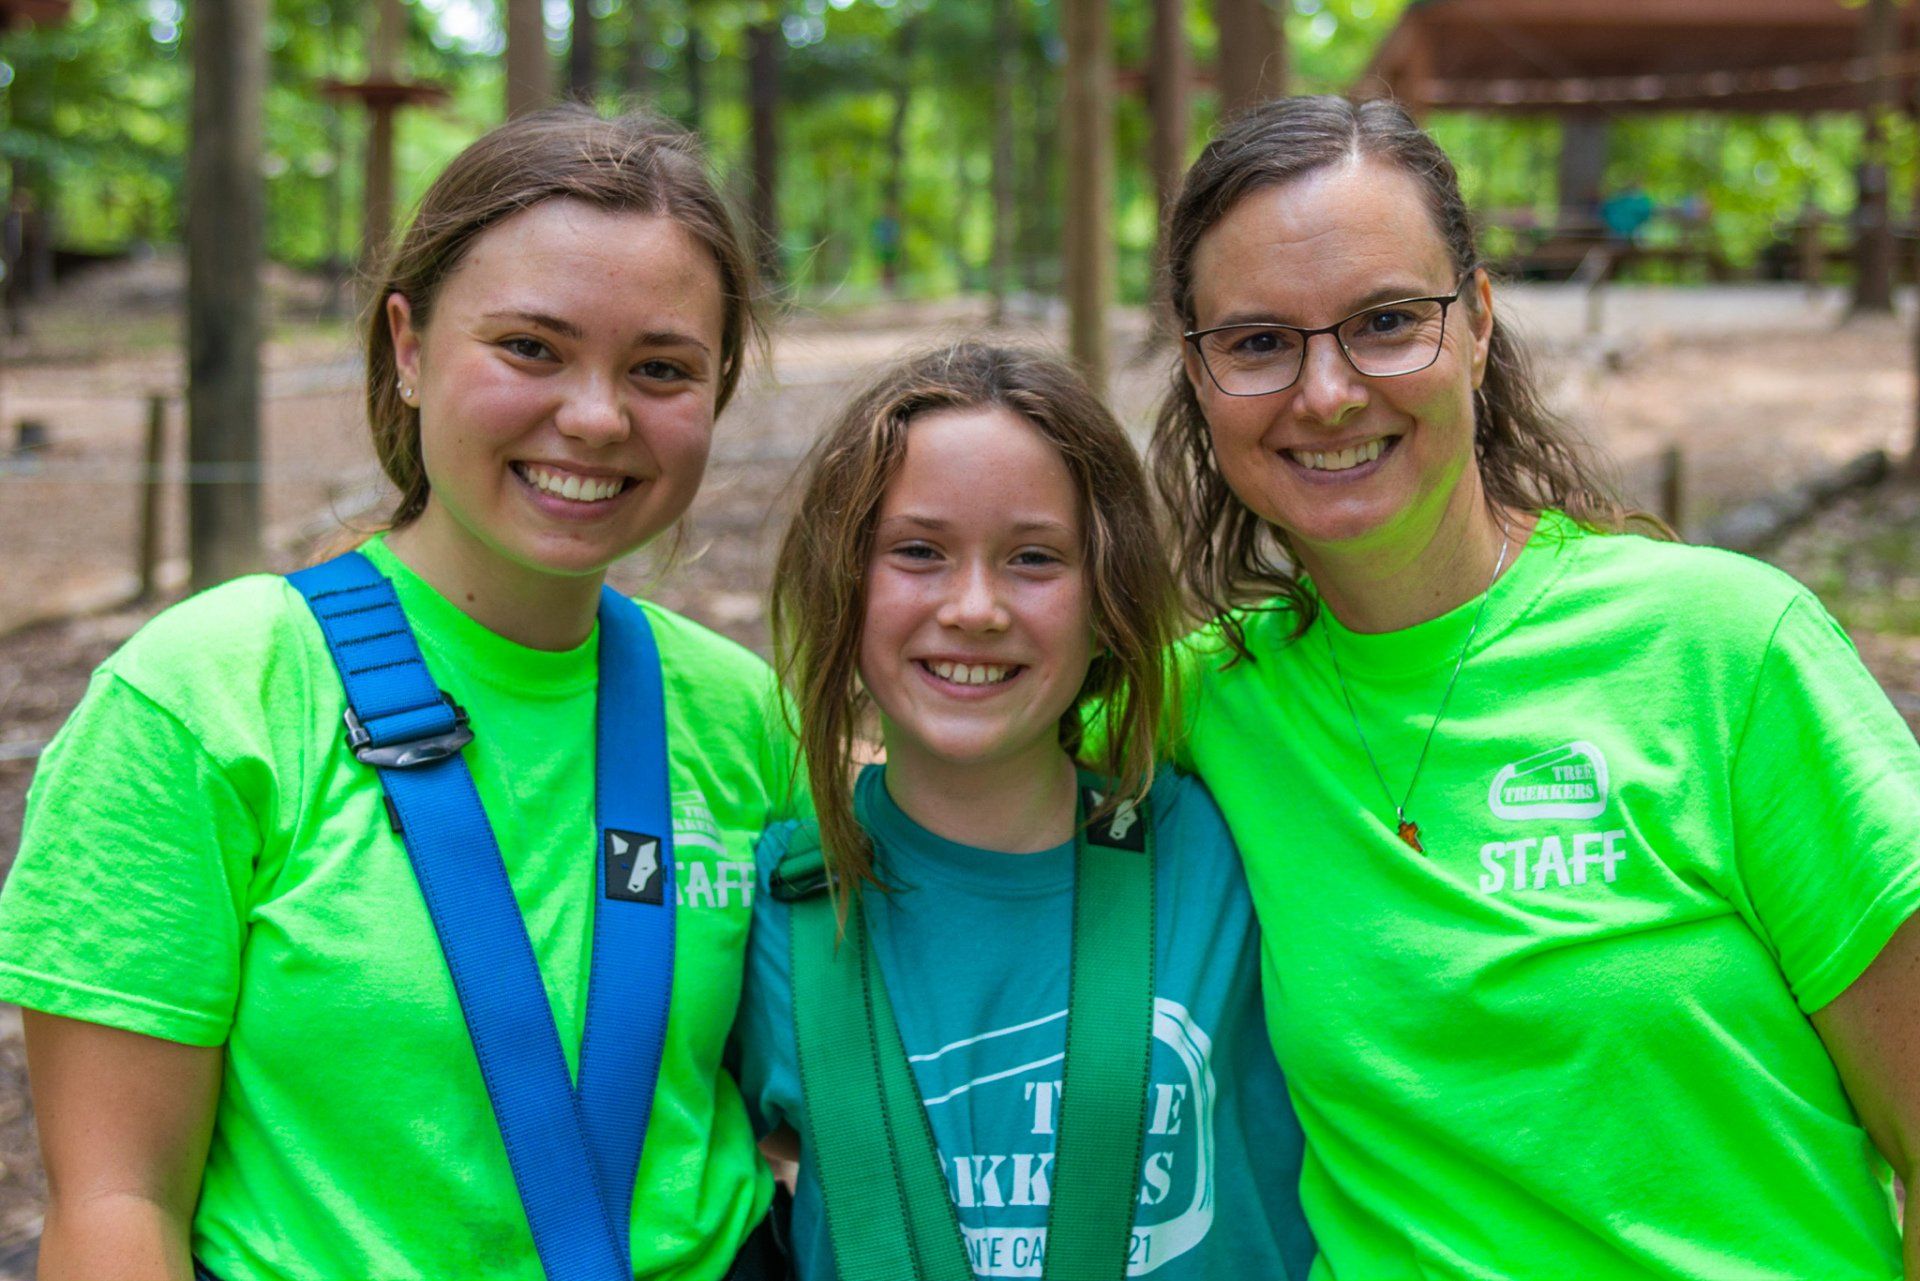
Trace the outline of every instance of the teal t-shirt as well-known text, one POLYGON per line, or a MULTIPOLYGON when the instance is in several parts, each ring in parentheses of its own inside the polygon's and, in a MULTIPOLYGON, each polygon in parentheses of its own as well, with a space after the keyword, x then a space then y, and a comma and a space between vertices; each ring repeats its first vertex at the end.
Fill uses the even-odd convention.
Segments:
MULTIPOLYGON (((876 868, 896 893, 865 895, 876 956, 927 1111, 976 1277, 1041 1276, 1062 1066, 1071 950, 1074 846, 1018 855, 961 846, 924 830, 893 803, 881 767, 869 767, 857 783, 856 813, 876 844, 876 868)), ((1127 1275, 1178 1280, 1305 1277, 1314 1248, 1296 1197, 1303 1141, 1267 1039, 1259 1002, 1254 918, 1240 865, 1218 811, 1199 782, 1167 771, 1150 795, 1156 844, 1154 1045, 1143 1166, 1127 1275)), ((764 892, 756 896, 746 996, 738 1032, 743 1090, 763 1129, 807 1130, 793 1033, 788 906, 764 892)), ((793 1242, 801 1281, 838 1281, 812 1154, 803 1149, 794 1209, 793 1242)), ((792 825, 772 827, 759 847, 761 885, 786 851, 792 825)))
MULTIPOLYGON (((0 997, 38 1010, 224 1051, 224 1076, 193 1231, 193 1250, 222 1281, 542 1277, 541 1269, 449 975, 404 847, 389 825, 376 772, 351 759, 343 739, 343 688, 308 608, 284 579, 252 576, 206 592, 161 614, 107 662, 41 764, 30 793, 21 851, 0 895, 0 997)), ((738 999, 753 889, 752 841, 784 805, 790 751, 767 666, 737 645, 647 604, 663 667, 678 885, 672 1012, 631 1218, 636 1276, 712 1281, 768 1207, 772 1188, 722 1052, 738 999)), ((564 653, 527 649, 486 631, 374 542, 363 550, 394 583, 437 682, 469 711, 476 737, 465 753, 521 907, 570 1067, 576 1058, 586 1001, 596 860, 593 792, 598 635, 564 653)))
POLYGON ((1902 1270, 1887 1167, 1868 1138, 1808 1017, 1852 984, 1920 903, 1920 749, 1818 600, 1782 573, 1728 552, 1587 532, 1551 511, 1492 592, 1408 806, 1426 853, 1406 846, 1354 726, 1357 719, 1390 787, 1405 789, 1482 600, 1401 632, 1356 635, 1326 612, 1297 640, 1282 608, 1246 615, 1250 658, 1234 662, 1210 631, 1184 645, 1191 724, 1180 755, 1211 787, 1243 854, 1262 928, 1267 1018, 1309 1141, 1302 1196, 1322 1248, 1321 1281, 1509 1277, 1735 1279, 1897 1278, 1902 1270), (1352 707, 1329 660, 1329 632, 1352 707))

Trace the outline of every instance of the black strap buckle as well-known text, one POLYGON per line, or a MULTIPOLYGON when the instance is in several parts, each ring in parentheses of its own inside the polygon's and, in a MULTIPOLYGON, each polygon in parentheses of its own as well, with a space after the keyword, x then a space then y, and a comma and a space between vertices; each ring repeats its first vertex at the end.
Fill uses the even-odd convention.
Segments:
POLYGON ((358 761, 379 768, 411 768, 425 765, 454 756, 474 739, 467 712, 442 691, 440 697, 455 714, 455 725, 447 731, 403 742, 374 746, 371 734, 350 707, 344 716, 349 747, 358 761))
POLYGON ((830 874, 819 841, 815 839, 789 851, 768 876, 768 890, 777 901, 793 903, 827 890, 830 880, 830 874))

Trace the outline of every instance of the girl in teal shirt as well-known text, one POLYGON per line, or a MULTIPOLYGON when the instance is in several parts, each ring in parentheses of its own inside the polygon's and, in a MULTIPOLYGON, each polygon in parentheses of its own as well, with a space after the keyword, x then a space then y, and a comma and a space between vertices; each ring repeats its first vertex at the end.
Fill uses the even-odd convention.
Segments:
POLYGON ((1152 993, 1115 1020, 1137 1027, 1145 1079, 1137 1113, 1104 1117, 1135 1140, 1116 1164, 1117 1212, 1104 1224, 1086 1275, 1191 1278, 1303 1277, 1313 1249, 1296 1197, 1302 1143, 1259 1011, 1253 913, 1233 845, 1203 786, 1151 764, 1162 699, 1161 653, 1174 627, 1169 576, 1160 554, 1143 474, 1125 434, 1071 370, 1037 354, 966 342, 894 366, 846 409, 819 445, 776 571, 775 630, 800 717, 819 823, 775 826, 763 840, 741 1037, 743 1089, 763 1128, 797 1132, 801 1150, 792 1245, 804 1281, 895 1281, 877 1264, 850 1256, 901 1180, 928 1175, 946 1253, 910 1265, 929 1278, 1059 1276, 1048 1262, 1077 1193, 1073 1110, 1086 1054, 1071 1028, 1080 1000, 1106 1002, 1128 981, 1118 972, 1073 973, 1091 926, 1074 915, 1091 860, 1116 855, 1144 878, 1151 919, 1138 940, 1152 993), (875 999, 889 1006, 912 1074, 904 1118, 869 1096, 808 1097, 809 1083, 889 1049, 890 1029, 834 1043, 796 1042, 795 1012, 817 1012, 796 961, 809 945, 832 946, 831 894, 849 925, 836 964, 871 937, 875 999), (849 1127, 890 1140, 892 1158, 842 1178, 821 1171, 849 1127), (790 872, 823 843, 834 886, 796 901, 790 872), (849 790, 858 738, 873 728, 886 752, 849 790), (1083 761, 1081 708, 1093 705, 1106 752, 1083 761), (897 1139, 904 1131, 932 1136, 924 1171, 897 1139))

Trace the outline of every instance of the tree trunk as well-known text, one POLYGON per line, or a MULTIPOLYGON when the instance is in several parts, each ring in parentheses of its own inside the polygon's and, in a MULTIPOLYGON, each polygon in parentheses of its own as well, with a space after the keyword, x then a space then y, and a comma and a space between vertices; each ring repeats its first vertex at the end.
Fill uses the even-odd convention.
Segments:
POLYGON ((595 17, 592 8, 592 0, 572 0, 572 18, 568 62, 568 98, 591 105, 596 104, 598 92, 595 17))
POLYGON ((993 218, 989 287, 991 299, 990 324, 999 325, 1005 321, 1007 296, 1011 285, 1016 226, 1014 128, 1013 103, 1018 65, 1018 14, 1015 0, 993 0, 994 65, 992 86, 993 100, 993 141, 991 183, 993 218))
POLYGON ((192 588, 198 590, 261 567, 259 479, 261 300, 259 279, 263 253, 264 192, 260 175, 262 124, 266 78, 265 0, 197 0, 190 10, 193 81, 187 181, 188 457, 197 481, 189 489, 189 546, 192 588))
POLYGON ((551 95, 552 75, 547 50, 541 0, 504 0, 506 20, 505 78, 505 110, 510 118, 546 105, 551 95))
POLYGON ((881 224, 877 234, 883 288, 891 295, 897 288, 899 265, 904 246, 905 134, 913 87, 912 61, 919 20, 916 16, 902 21, 896 33, 895 66, 891 90, 892 108, 887 141, 887 169, 883 192, 881 224))
POLYGON ((1149 155, 1159 208, 1164 211, 1172 201, 1185 169, 1189 129, 1188 99, 1189 65, 1185 26, 1185 0, 1153 0, 1150 55, 1148 62, 1148 91, 1151 120, 1149 155))
POLYGON ((1112 65, 1108 0, 1063 0, 1062 19, 1066 56, 1063 116, 1068 154, 1066 204, 1065 266, 1071 354, 1097 394, 1105 394, 1108 372, 1106 320, 1111 290, 1111 202, 1113 175, 1112 110, 1112 65))
POLYGON ((783 275, 779 247, 778 204, 778 127, 780 48, 784 41, 777 19, 771 18, 747 28, 748 78, 752 173, 750 214, 759 249, 760 264, 768 282, 778 281, 783 275))
POLYGON ((1894 0, 1870 0, 1862 15, 1861 54, 1873 64, 1875 74, 1862 88, 1863 151, 1858 173, 1859 193, 1855 219, 1856 241, 1856 274, 1852 308, 1853 313, 1891 313, 1893 309, 1893 286, 1895 251, 1890 212, 1886 119, 1895 105, 1896 81, 1887 68, 1898 48, 1898 19, 1894 0))
POLYGON ((1220 116, 1224 118, 1254 104, 1287 93, 1289 74, 1282 11, 1276 7, 1278 0, 1214 0, 1213 5, 1218 42, 1217 77, 1220 116))

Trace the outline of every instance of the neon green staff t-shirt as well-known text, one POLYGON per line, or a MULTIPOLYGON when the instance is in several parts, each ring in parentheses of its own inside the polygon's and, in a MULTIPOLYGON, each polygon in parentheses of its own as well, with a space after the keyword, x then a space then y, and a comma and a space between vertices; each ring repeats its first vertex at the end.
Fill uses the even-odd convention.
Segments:
MULTIPOLYGON (((253 576, 211 590, 160 615, 104 665, 39 768, 30 795, 21 852, 0 896, 0 997, 36 1009, 190 1044, 225 1047, 224 1078, 193 1231, 194 1253, 223 1281, 542 1277, 525 1216, 443 957, 403 845, 388 824, 377 776, 345 750, 342 686, 307 607, 283 579, 253 576)), ((647 605, 663 668, 679 881, 670 1026, 632 1209, 632 1250, 639 1277, 717 1279, 768 1207, 771 1189, 736 1088, 719 1063, 739 996, 754 882, 753 839, 784 806, 788 757, 770 671, 752 654, 680 617, 647 605)), ((466 616, 375 542, 363 549, 395 584, 436 679, 469 712, 476 739, 465 753, 525 918, 570 1066, 576 1062, 586 997, 594 884, 594 732, 598 633, 570 652, 535 651, 506 641, 466 616)))
POLYGON ((1392 809, 1356 734, 1356 717, 1395 796, 1407 785, 1480 600, 1403 632, 1355 635, 1326 613, 1296 642, 1280 609, 1246 615, 1252 661, 1229 663, 1214 631, 1184 643, 1193 722, 1179 754, 1210 786, 1243 853, 1263 933, 1263 985, 1269 1023, 1308 1141, 1302 1200, 1322 1250, 1318 1281, 1466 1278, 1840 1281, 1901 1275, 1889 1171, 1862 1128, 1808 1016, 1844 991, 1920 903, 1920 750, 1839 629, 1810 594, 1777 571, 1730 553, 1585 532, 1551 511, 1493 593, 1408 807, 1427 853, 1399 841, 1392 809), (1329 662, 1329 628, 1353 707, 1329 662))

